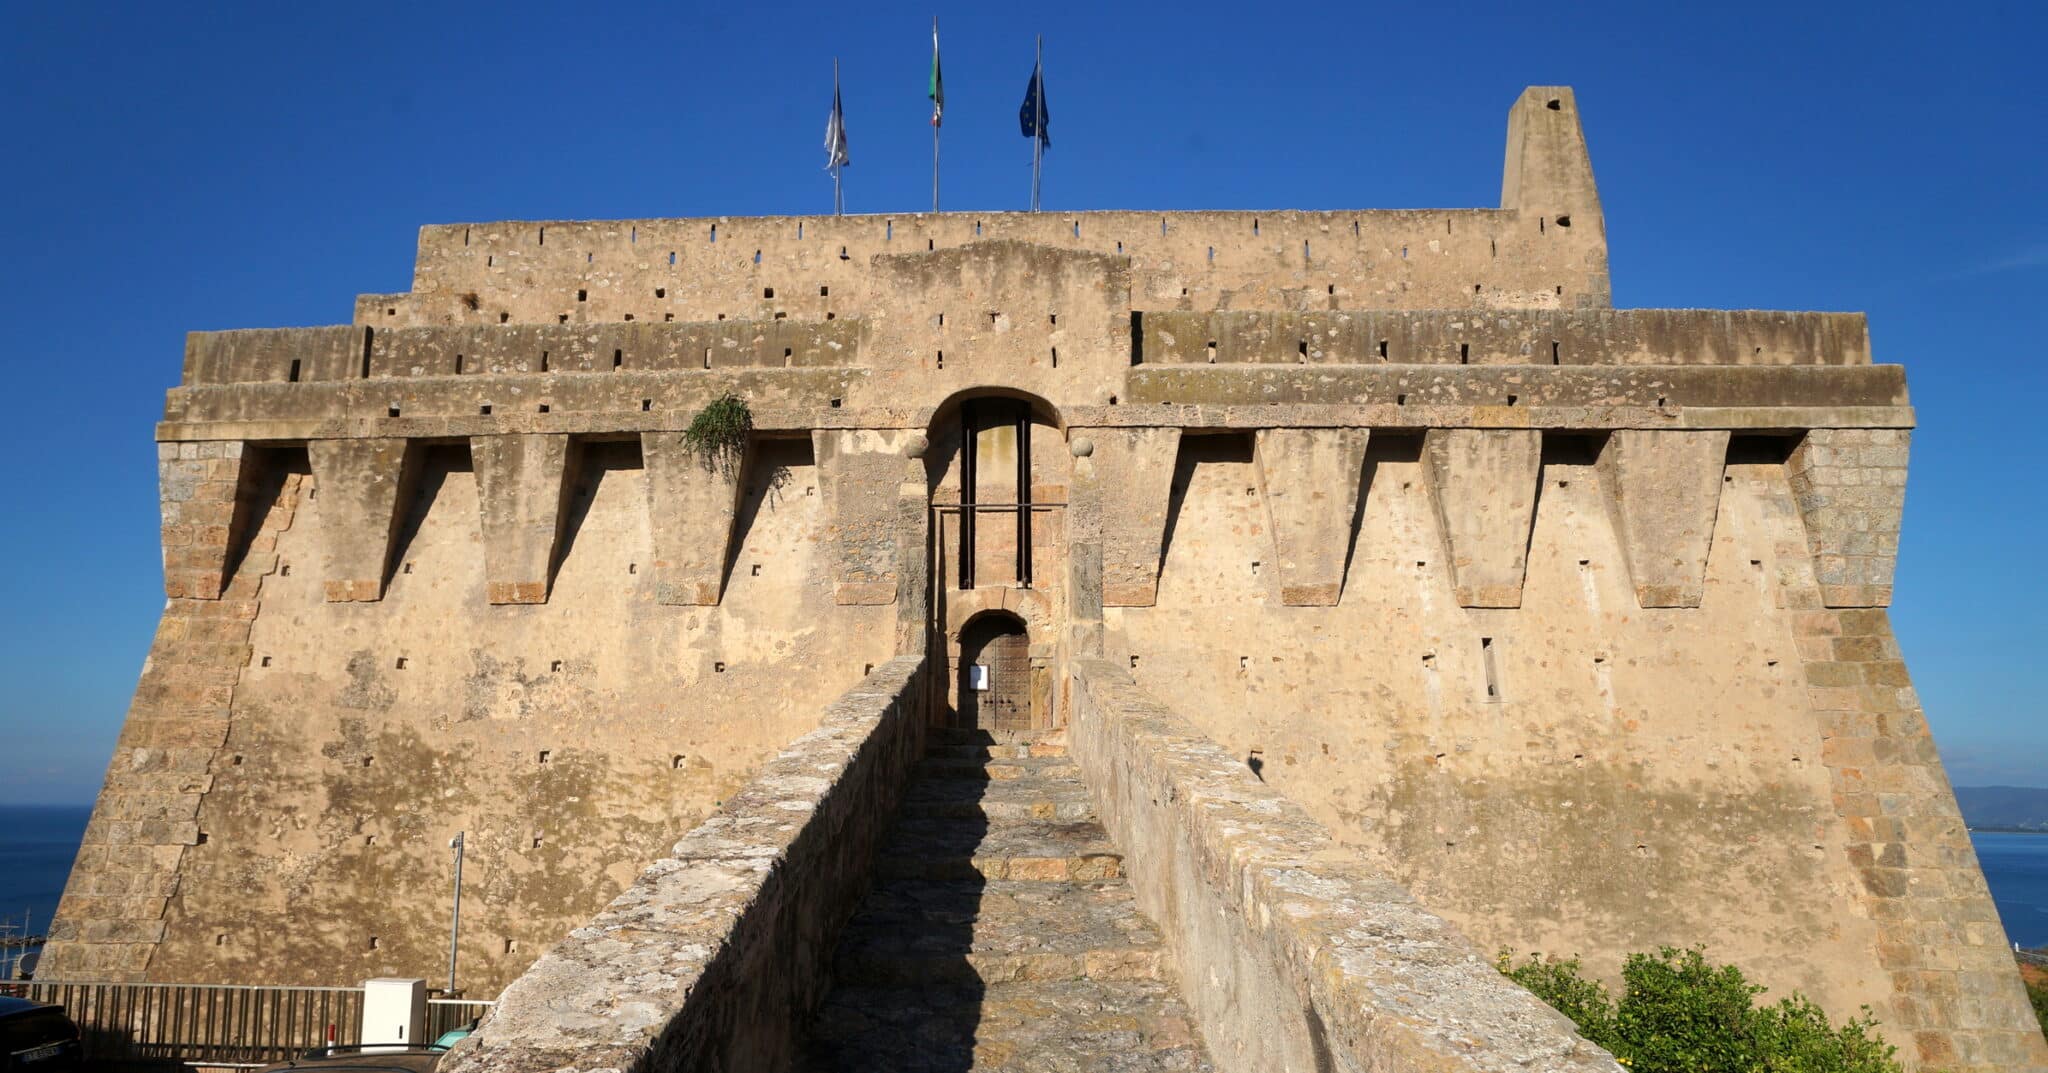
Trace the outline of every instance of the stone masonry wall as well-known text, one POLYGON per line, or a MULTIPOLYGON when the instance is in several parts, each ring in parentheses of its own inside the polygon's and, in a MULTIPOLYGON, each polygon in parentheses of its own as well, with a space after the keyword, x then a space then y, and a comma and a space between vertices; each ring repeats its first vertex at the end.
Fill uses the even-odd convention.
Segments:
POLYGON ((1158 923, 1173 949, 1181 983, 1214 1060, 1228 1073, 1268 1070, 1393 1073, 1544 1070, 1556 1073, 1621 1070, 1607 1053, 1580 1037, 1565 1018, 1499 974, 1488 957, 1450 925, 1336 843, 1298 806, 1262 784, 1235 758, 1137 688, 1125 671, 1104 660, 1078 660, 1073 667, 1072 751, 1148 915, 1158 923))
POLYGON ((874 855, 913 766, 922 755, 928 713, 924 658, 914 655, 891 659, 828 708, 820 725, 777 754, 721 811, 682 839, 596 917, 573 931, 508 988, 481 1028, 443 1061, 443 1073, 675 1073, 791 1069, 806 1017, 826 988, 835 934, 866 887, 874 855))

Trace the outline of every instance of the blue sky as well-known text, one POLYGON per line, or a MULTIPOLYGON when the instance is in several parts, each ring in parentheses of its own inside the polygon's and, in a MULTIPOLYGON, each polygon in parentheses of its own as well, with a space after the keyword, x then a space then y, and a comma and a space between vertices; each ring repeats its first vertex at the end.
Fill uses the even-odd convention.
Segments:
MULTIPOLYGON (((2035 408, 2047 400, 2048 78, 2036 52, 2048 25, 2040 5, 1711 5, 1285 5, 1281 24, 1241 5, 1194 0, 1173 5, 941 7, 948 63, 947 207, 1020 209, 1028 192, 1029 144, 1015 128, 1035 31, 1045 33, 1052 130, 1045 208, 1458 208, 1497 204, 1506 108, 1525 84, 1575 85, 1607 214, 1616 305, 1866 310, 1879 361, 1905 363, 1919 415, 1894 617, 1954 781, 2048 784, 2048 725, 2033 672, 2044 630, 2043 492, 2035 408)), ((0 2, 0 92, 11 147, 0 181, 10 255, 0 259, 10 407, 1 426, 0 537, 0 802, 89 800, 102 774, 161 605, 151 430, 191 329, 345 323, 355 294, 407 288, 417 226, 437 221, 828 212, 821 143, 834 55, 841 59, 853 166, 847 173, 848 211, 913 211, 929 203, 928 5, 316 5, 91 7, 0 2)))

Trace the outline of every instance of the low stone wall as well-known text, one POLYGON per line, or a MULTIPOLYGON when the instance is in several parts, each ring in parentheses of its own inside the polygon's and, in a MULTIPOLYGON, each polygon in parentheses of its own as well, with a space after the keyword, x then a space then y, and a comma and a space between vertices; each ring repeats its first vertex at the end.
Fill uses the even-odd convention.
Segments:
POLYGON ((882 665, 829 708, 819 728, 791 743, 716 815, 676 843, 673 857, 655 862, 600 914, 556 946, 506 989, 484 1026, 445 1060, 441 1073, 650 1073, 789 1069, 804 1024, 824 991, 836 932, 867 885, 869 870, 911 767, 922 754, 926 722, 923 656, 903 656, 882 665))
POLYGON ((1181 985, 1219 1070, 1336 1073, 1438 1073, 1442 1071, 1620 1071, 1608 1053, 1581 1038, 1567 1019, 1503 977, 1468 939, 1336 843, 1301 808, 1266 787, 1240 762, 1139 689, 1124 670, 1104 660, 1075 663, 1070 728, 1073 753, 1105 825, 1123 852, 1143 909, 1158 923, 1176 953, 1181 985))

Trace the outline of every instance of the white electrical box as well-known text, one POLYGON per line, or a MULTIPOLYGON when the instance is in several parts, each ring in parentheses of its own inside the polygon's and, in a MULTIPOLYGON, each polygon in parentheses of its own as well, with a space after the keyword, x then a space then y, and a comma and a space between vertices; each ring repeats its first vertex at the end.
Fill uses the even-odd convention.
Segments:
POLYGON ((379 1047, 423 1046, 433 1041, 418 1038, 425 1032, 427 1003, 426 981, 422 979, 380 978, 365 981, 360 1040, 367 1052, 379 1047))

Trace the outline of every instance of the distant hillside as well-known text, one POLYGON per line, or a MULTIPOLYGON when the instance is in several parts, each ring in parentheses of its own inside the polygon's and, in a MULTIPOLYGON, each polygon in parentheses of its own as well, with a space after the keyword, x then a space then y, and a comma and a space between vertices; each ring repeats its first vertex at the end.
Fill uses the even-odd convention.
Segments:
POLYGON ((1955 787, 1955 793, 1964 819, 1970 827, 2048 832, 2048 788, 1989 786, 1985 787, 1955 787))

